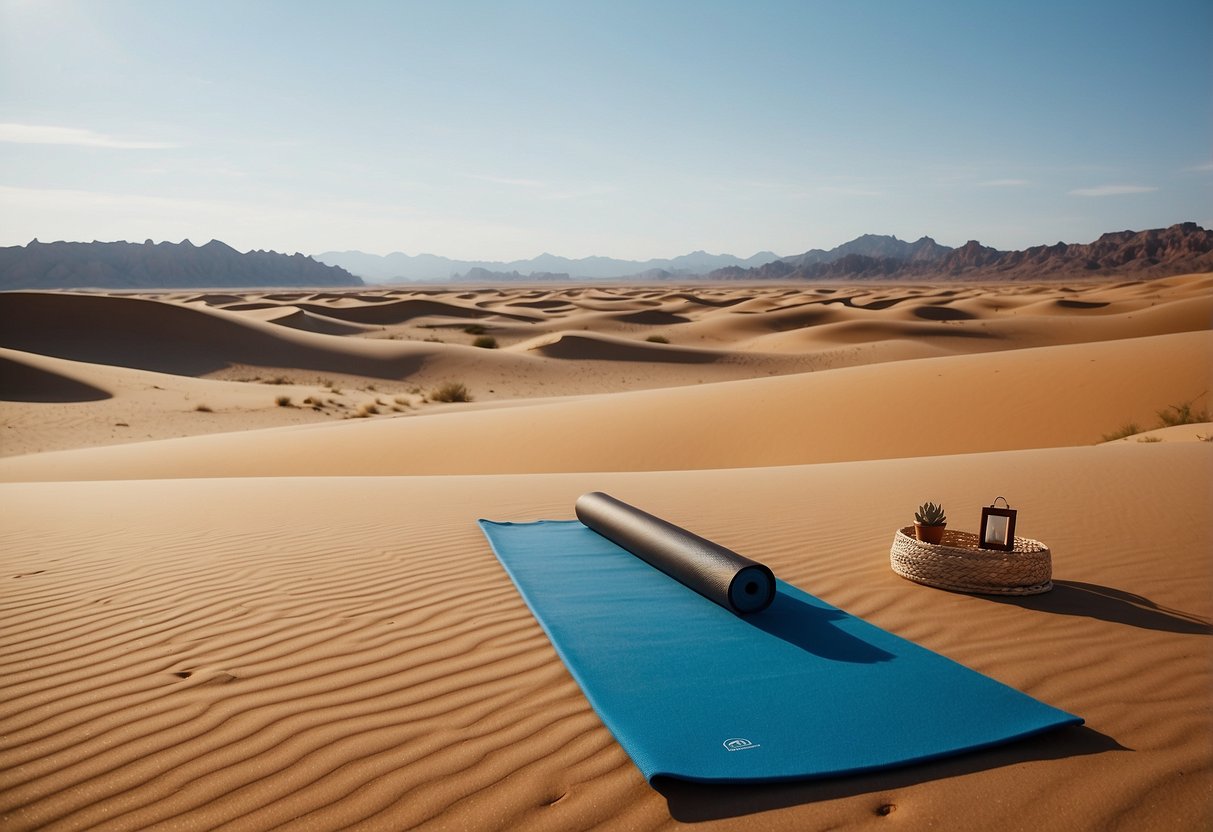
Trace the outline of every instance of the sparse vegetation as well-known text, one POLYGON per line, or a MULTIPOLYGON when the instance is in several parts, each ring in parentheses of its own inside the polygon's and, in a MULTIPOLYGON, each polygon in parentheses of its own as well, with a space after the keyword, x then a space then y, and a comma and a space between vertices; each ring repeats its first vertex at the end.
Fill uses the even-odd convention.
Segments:
POLYGON ((1104 442, 1110 442, 1130 436, 1142 432, 1137 423, 1127 423, 1117 430, 1108 434, 1103 434, 1102 438, 1104 442))
POLYGON ((660 344, 668 344, 670 343, 669 339, 664 336, 660 335, 651 335, 644 339, 648 342, 660 344))
POLYGON ((1142 436, 1137 439, 1137 442, 1142 443, 1158 443, 1163 441, 1161 437, 1155 436, 1142 436))
POLYGON ((209 406, 205 404, 200 403, 195 407, 195 411, 199 412, 210 413, 214 410, 209 406))
POLYGON ((290 379, 284 376, 277 376, 265 383, 275 385, 286 385, 292 383, 290 379))
POLYGON ((491 349, 495 349, 498 347, 498 343, 494 337, 483 335, 474 339, 473 346, 481 348, 491 349))
POLYGON ((370 403, 364 403, 359 408, 356 415, 360 418, 370 417, 370 415, 375 415, 379 413, 378 407, 374 404, 370 403))
POLYGON ((467 388, 463 383, 457 382, 448 382, 430 392, 430 397, 433 401, 440 402, 470 402, 472 398, 467 388))
POLYGON ((292 406, 291 397, 283 395, 276 397, 275 401, 278 407, 288 407, 292 406))
MULTIPOLYGON (((1210 421, 1207 409, 1196 410, 1194 406, 1196 401, 1206 394, 1202 393, 1192 399, 1178 404, 1174 404, 1155 412, 1159 419, 1159 423, 1155 428, 1163 428, 1189 424, 1198 424, 1210 421)), ((1140 433, 1151 428, 1142 429, 1137 423, 1128 423, 1112 433, 1103 435, 1103 442, 1110 442, 1140 433)), ((1163 440, 1155 437, 1143 437, 1137 441, 1144 442, 1154 442, 1163 440)), ((1211 441, 1202 437, 1197 437, 1205 441, 1211 441)))
POLYGON ((464 333, 471 335, 483 335, 487 330, 483 325, 477 324, 473 324, 464 328, 464 333))
POLYGON ((1175 405, 1170 405, 1165 409, 1156 412, 1162 423, 1162 426, 1169 427, 1187 424, 1196 424, 1209 421, 1207 410, 1202 409, 1198 411, 1193 410, 1195 399, 1175 405))

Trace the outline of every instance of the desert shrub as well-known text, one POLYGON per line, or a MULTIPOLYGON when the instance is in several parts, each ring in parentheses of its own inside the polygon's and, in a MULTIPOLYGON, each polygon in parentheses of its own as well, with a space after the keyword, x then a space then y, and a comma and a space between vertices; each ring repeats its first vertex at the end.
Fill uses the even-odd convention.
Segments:
POLYGON ((1206 410, 1194 411, 1193 407, 1195 399, 1175 405, 1171 405, 1164 409, 1156 412, 1163 426, 1167 427, 1208 422, 1208 414, 1206 410))
POLYGON ((466 326, 463 331, 467 334, 472 335, 483 335, 487 330, 483 325, 477 324, 471 324, 473 325, 466 326))
POLYGON ((441 402, 470 402, 472 398, 467 388, 463 383, 455 382, 448 382, 439 387, 432 390, 429 397, 434 401, 441 402))
POLYGON ((290 379, 284 376, 276 376, 276 377, 266 382, 267 384, 276 385, 285 385, 291 383, 290 379))
POLYGON ((494 349, 498 347, 498 344, 495 338, 491 336, 480 336, 475 339, 472 346, 489 349, 494 349))
POLYGON ((275 401, 278 407, 291 407, 291 397, 283 395, 276 397, 275 401))
POLYGON ((195 411, 209 413, 214 411, 209 405, 203 404, 199 404, 195 407, 195 411))
POLYGON ((648 337, 647 336, 646 341, 653 343, 662 344, 668 344, 670 343, 669 339, 664 336, 660 335, 652 335, 648 337))
POLYGON ((358 412, 359 417, 365 417, 379 413, 378 407, 374 404, 370 403, 364 403, 359 407, 358 412))
POLYGON ((1128 423, 1112 433, 1103 435, 1102 438, 1104 442, 1109 442, 1139 433, 1141 430, 1136 423, 1128 423))

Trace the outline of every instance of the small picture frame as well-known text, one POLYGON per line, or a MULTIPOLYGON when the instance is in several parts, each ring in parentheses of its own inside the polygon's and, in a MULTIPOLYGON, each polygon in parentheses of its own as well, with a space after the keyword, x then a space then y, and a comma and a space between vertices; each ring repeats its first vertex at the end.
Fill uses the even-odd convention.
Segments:
POLYGON ((1007 551, 1012 551, 1014 547, 1014 536, 1017 511, 1009 507, 999 508, 994 505, 983 507, 979 536, 979 548, 1007 551))

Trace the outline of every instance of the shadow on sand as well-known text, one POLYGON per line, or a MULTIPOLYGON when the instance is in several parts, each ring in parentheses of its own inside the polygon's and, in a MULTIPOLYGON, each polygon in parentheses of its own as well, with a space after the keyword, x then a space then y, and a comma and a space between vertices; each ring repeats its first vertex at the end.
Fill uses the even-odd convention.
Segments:
POLYGON ((1029 609, 1061 615, 1081 616, 1146 629, 1184 634, 1213 635, 1213 624, 1195 615, 1159 605, 1142 596, 1116 589, 1089 583, 1062 580, 1055 581, 1053 591, 1039 595, 1018 597, 980 596, 985 600, 1015 605, 1029 609))
MULTIPOLYGON (((671 816, 677 821, 690 823, 733 818, 776 809, 868 794, 876 795, 918 784, 1022 763, 1129 750, 1110 737, 1084 726, 1073 726, 992 748, 934 761, 862 774, 810 781, 744 784, 704 784, 659 777, 652 781, 652 787, 666 798, 671 816)), ((872 809, 879 815, 886 801, 881 800, 872 809)))

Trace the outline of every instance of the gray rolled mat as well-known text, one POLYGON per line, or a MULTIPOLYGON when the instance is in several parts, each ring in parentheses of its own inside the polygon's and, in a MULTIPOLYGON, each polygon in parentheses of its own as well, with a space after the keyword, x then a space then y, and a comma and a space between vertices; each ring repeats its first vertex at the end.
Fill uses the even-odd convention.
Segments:
POLYGON ((777 586, 772 571, 766 566, 616 499, 602 492, 592 492, 580 496, 575 505, 576 516, 581 523, 712 601, 738 614, 756 613, 765 609, 774 601, 777 586))

